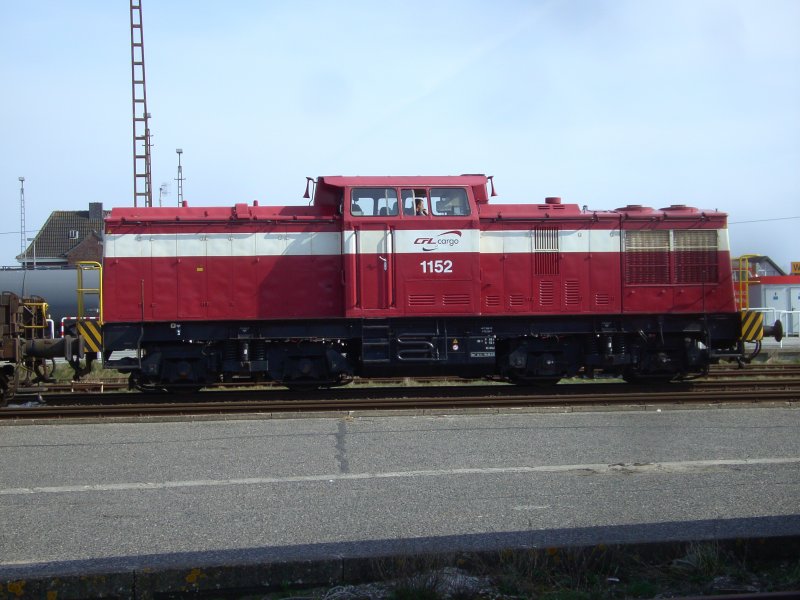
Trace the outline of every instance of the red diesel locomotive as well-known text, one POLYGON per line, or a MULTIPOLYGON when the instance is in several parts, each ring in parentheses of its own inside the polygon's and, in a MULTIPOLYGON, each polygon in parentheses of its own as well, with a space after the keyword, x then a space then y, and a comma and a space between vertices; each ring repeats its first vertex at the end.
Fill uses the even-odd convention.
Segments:
POLYGON ((281 207, 238 204, 232 207, 116 208, 106 220, 103 278, 104 355, 106 366, 130 372, 133 385, 141 389, 194 389, 216 381, 236 379, 271 380, 293 387, 321 387, 345 384, 354 377, 451 374, 467 377, 491 376, 518 383, 554 382, 565 376, 599 371, 621 375, 630 380, 666 380, 703 372, 720 357, 743 357, 739 315, 735 306, 725 214, 678 205, 658 210, 636 205, 609 211, 592 211, 548 197, 543 204, 490 204, 489 179, 484 174, 440 177, 318 177, 311 205, 281 207))

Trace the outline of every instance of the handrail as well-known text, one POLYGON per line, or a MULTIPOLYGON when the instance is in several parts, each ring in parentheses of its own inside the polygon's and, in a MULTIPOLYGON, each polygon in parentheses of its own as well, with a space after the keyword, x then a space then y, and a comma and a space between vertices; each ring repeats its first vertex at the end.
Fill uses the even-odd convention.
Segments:
POLYGON ((85 294, 96 294, 98 297, 98 316, 97 320, 100 325, 103 325, 103 303, 102 280, 102 265, 95 261, 80 261, 76 263, 77 271, 77 311, 78 321, 83 321, 87 319, 85 308, 85 294), (93 288, 84 287, 84 281, 83 276, 85 271, 98 271, 98 288, 93 288))
POLYGON ((48 303, 45 301, 35 301, 22 298, 22 305, 30 310, 33 317, 30 324, 21 323, 21 327, 24 329, 45 329, 48 327, 47 322, 47 313, 48 303), (41 310, 41 319, 37 318, 36 310, 41 310))

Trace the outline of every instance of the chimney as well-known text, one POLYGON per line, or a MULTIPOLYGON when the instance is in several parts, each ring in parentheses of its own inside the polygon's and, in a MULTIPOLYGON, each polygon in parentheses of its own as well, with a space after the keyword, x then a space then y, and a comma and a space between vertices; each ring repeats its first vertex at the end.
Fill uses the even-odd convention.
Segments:
POLYGON ((99 221, 103 219, 103 206, 102 202, 89 202, 89 220, 94 221, 99 221))

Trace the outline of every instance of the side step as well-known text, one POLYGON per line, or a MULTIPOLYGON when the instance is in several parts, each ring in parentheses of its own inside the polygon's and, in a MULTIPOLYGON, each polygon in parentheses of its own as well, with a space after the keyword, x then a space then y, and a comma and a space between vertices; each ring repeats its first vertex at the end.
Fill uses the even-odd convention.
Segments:
POLYGON ((381 364, 390 362, 390 327, 386 321, 380 321, 362 325, 362 360, 363 364, 381 364))

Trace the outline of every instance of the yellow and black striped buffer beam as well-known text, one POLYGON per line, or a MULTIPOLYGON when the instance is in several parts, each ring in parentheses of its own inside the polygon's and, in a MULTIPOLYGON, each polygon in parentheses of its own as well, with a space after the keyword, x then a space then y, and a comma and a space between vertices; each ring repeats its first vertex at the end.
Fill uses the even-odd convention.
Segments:
POLYGON ((84 340, 85 345, 89 352, 99 352, 102 347, 102 342, 100 326, 96 321, 85 320, 87 321, 77 321, 77 329, 78 333, 84 340))
POLYGON ((741 312, 741 340, 753 342, 761 340, 764 336, 763 317, 763 313, 756 311, 746 310, 741 312))

